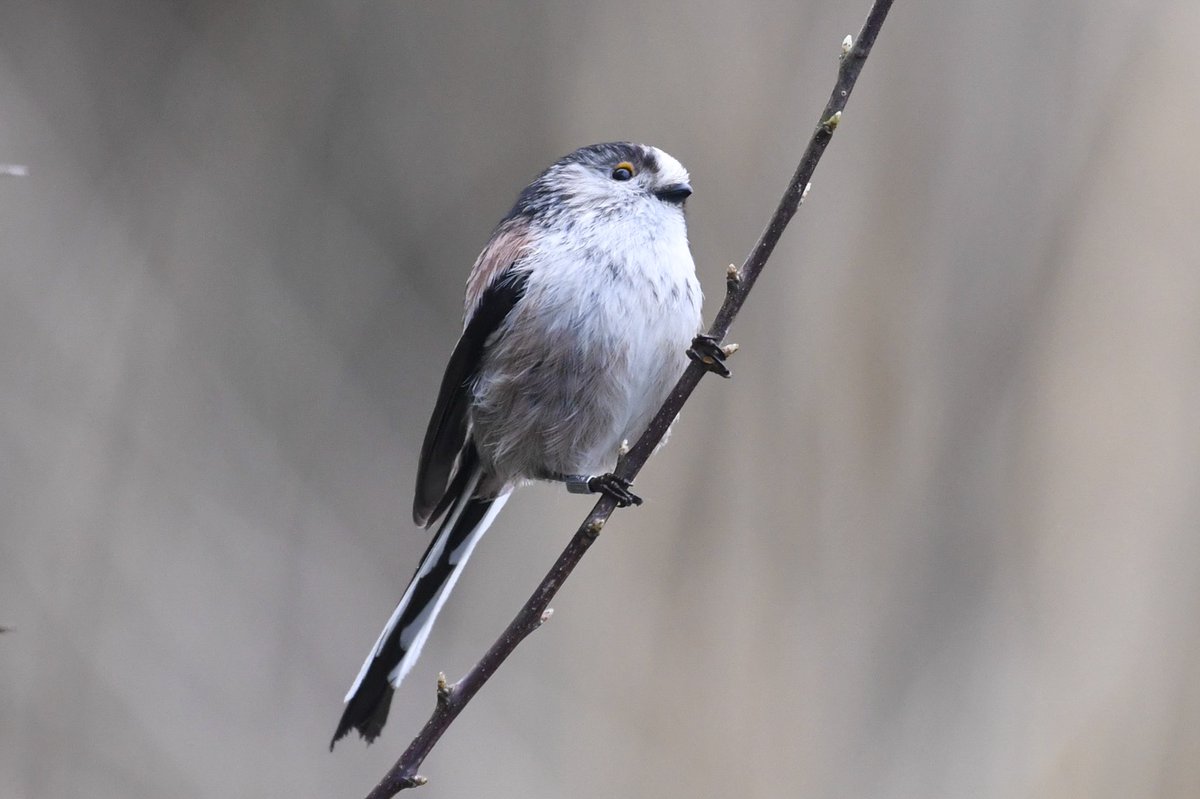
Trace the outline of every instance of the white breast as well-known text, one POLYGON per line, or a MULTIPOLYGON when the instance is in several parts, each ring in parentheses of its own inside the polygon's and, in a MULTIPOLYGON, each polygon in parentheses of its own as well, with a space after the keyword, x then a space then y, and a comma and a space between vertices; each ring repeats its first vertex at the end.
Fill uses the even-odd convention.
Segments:
POLYGON ((565 474, 597 474, 612 470, 621 441, 633 442, 642 433, 686 365, 685 349, 699 328, 701 295, 688 245, 682 211, 655 200, 639 205, 636 216, 622 215, 618 221, 583 217, 566 230, 543 231, 528 261, 529 275, 524 297, 501 327, 481 369, 471 415, 474 437, 485 465, 506 482, 565 474))

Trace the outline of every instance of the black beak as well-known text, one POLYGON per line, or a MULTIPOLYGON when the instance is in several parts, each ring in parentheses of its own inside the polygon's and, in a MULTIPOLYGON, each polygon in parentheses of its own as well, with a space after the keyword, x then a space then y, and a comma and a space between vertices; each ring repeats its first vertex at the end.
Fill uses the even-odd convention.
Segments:
POLYGON ((692 194, 692 188, 688 183, 684 182, 674 184, 666 185, 654 191, 655 196, 664 201, 676 205, 682 205, 687 198, 692 194))

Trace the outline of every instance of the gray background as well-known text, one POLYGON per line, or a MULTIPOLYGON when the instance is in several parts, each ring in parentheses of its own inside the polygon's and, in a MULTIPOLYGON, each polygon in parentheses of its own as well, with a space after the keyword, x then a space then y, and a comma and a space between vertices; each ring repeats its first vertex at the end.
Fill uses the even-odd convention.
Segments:
MULTIPOLYGON (((712 316, 727 262, 742 260, 774 205, 832 84, 839 43, 867 11, 861 2, 483 2, 103 3, 6 0, 0 7, 0 161, 29 165, 29 177, 0 179, 0 624, 14 628, 0 638, 0 795, 7 797, 362 796, 428 715, 437 670, 459 676, 508 621, 590 505, 548 486, 521 492, 483 542, 375 747, 349 741, 326 752, 343 694, 428 540, 408 522, 416 451, 458 324, 466 269, 519 188, 551 160, 581 144, 624 137, 662 145, 692 169, 691 238, 712 316)), ((1200 793, 1200 219, 1199 9, 1193 1, 1123 2, 898 2, 798 219, 738 323, 734 381, 707 380, 637 485, 647 505, 617 517, 557 601, 555 619, 522 646, 426 762, 427 797, 1194 797, 1200 793)))

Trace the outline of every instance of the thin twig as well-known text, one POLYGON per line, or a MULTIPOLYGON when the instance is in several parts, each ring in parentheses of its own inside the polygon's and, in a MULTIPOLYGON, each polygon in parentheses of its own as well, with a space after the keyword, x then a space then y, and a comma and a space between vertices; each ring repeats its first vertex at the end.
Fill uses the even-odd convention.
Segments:
MULTIPOLYGON (((456 717, 515 648, 547 619, 549 603, 596 538, 617 505, 607 494, 598 501, 544 579, 501 636, 467 674, 455 684, 448 686, 440 675, 435 708, 426 724, 367 799, 389 799, 401 790, 425 784, 426 780, 417 773, 425 758, 456 717)), ((841 119, 841 114, 893 1, 875 0, 856 42, 848 37, 843 45, 836 85, 804 152, 803 157, 764 232, 740 269, 731 268, 727 276, 727 294, 708 334, 717 344, 722 341, 788 224, 806 194, 811 176, 841 119)), ((696 361, 690 364, 644 434, 619 462, 616 473, 632 482, 708 369, 696 361)))

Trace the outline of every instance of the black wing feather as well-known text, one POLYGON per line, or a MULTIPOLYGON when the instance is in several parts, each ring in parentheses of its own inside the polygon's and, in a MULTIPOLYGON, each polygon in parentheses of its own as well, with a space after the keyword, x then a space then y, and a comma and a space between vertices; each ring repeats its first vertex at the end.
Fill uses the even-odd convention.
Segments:
POLYGON ((426 528, 433 523, 449 503, 444 501, 453 490, 452 480, 457 462, 466 442, 468 427, 467 413, 471 397, 471 385, 478 372, 488 341, 524 294, 528 273, 511 266, 485 290, 448 363, 424 440, 419 462, 413 513, 415 523, 426 528))

